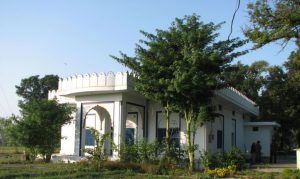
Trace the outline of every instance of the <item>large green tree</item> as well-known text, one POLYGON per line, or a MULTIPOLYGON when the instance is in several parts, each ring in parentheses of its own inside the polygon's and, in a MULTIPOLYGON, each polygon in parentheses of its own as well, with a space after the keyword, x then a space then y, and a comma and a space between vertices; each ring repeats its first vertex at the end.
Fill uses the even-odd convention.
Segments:
POLYGON ((137 44, 135 51, 135 57, 130 57, 123 53, 121 53, 121 58, 112 56, 115 60, 131 69, 132 72, 136 78, 134 78, 135 89, 148 98, 158 102, 163 106, 163 117, 166 122, 166 135, 165 139, 166 143, 166 156, 170 157, 171 153, 170 144, 170 114, 174 108, 172 107, 173 101, 173 90, 170 86, 170 81, 173 77, 173 66, 174 58, 177 52, 179 44, 175 40, 175 34, 171 34, 167 31, 157 30, 155 35, 142 31, 140 32, 145 36, 146 40, 140 40, 140 44, 137 44))
POLYGON ((283 46, 289 42, 295 42, 296 46, 295 50, 292 52, 284 65, 285 69, 281 69, 280 67, 275 67, 270 69, 265 89, 262 94, 261 105, 263 117, 265 118, 269 118, 273 117, 273 120, 277 120, 281 124, 283 133, 282 136, 286 135, 286 137, 292 136, 289 134, 285 134, 287 131, 294 130, 299 134, 297 138, 298 146, 300 143, 300 133, 299 129, 300 123, 300 109, 299 105, 300 93, 299 83, 300 77, 300 70, 299 66, 300 62, 300 0, 277 0, 273 1, 269 0, 258 0, 254 3, 250 3, 248 6, 250 18, 250 25, 245 28, 244 31, 245 35, 254 43, 254 48, 259 48, 267 44, 280 41, 283 46), (287 123, 292 125, 292 127, 287 126, 287 123), (281 119, 285 117, 285 121, 281 119))
POLYGON ((32 76, 28 78, 22 79, 20 86, 16 86, 17 90, 17 94, 23 99, 19 101, 21 116, 20 120, 15 120, 16 124, 13 129, 15 131, 14 136, 21 145, 25 146, 28 151, 34 154, 39 153, 43 155, 46 162, 50 161, 51 156, 55 148, 59 146, 60 136, 60 130, 62 125, 70 121, 71 117, 70 116, 74 108, 73 108, 67 104, 58 104, 56 100, 48 100, 48 91, 57 89, 58 85, 58 76, 54 75, 47 75, 40 79, 39 76, 32 76))
POLYGON ((55 149, 59 147, 60 137, 61 139, 60 133, 61 127, 72 119, 70 114, 73 110, 73 108, 65 104, 58 104, 56 100, 40 99, 42 100, 35 100, 27 102, 23 107, 21 112, 22 116, 22 119, 16 121, 15 131, 17 134, 17 138, 21 145, 25 147, 34 154, 41 154, 46 162, 50 162, 51 156, 55 149))
POLYGON ((215 42, 219 34, 215 32, 220 28, 221 24, 216 25, 213 23, 204 23, 200 21, 198 16, 197 15, 187 16, 182 19, 177 18, 167 30, 156 30, 156 34, 142 32, 148 40, 142 40, 142 45, 137 45, 135 57, 129 57, 123 54, 121 58, 115 58, 121 63, 130 68, 137 76, 136 80, 138 83, 137 89, 141 91, 145 94, 151 93, 150 97, 161 102, 165 109, 169 107, 173 109, 177 109, 184 117, 186 124, 186 128, 187 148, 189 160, 189 170, 193 169, 194 154, 193 137, 194 124, 199 124, 198 120, 203 118, 199 116, 200 107, 209 105, 214 94, 215 90, 225 87, 225 85, 221 79, 221 74, 228 66, 231 61, 236 57, 243 54, 245 52, 235 52, 236 48, 241 46, 246 42, 235 39, 215 42))
POLYGON ((259 102, 260 94, 260 92, 264 87, 266 81, 264 76, 268 71, 268 63, 265 61, 258 61, 254 62, 250 65, 248 65, 242 64, 239 60, 237 63, 232 65, 229 70, 224 73, 224 80, 231 86, 235 88, 244 94, 248 97, 256 102, 259 102))

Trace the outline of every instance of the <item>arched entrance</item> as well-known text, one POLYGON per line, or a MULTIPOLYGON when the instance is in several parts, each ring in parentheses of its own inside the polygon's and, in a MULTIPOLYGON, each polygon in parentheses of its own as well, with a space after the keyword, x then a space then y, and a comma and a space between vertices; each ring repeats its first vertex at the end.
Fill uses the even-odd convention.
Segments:
MULTIPOLYGON (((85 114, 83 119, 84 123, 82 129, 82 149, 88 148, 92 148, 96 145, 95 142, 94 136, 92 135, 91 128, 93 128, 97 130, 100 134, 100 136, 105 135, 103 134, 109 133, 111 137, 111 142, 113 139, 113 125, 110 114, 109 113, 105 108, 98 105, 96 105, 88 110, 85 114)), ((112 155, 112 148, 110 140, 106 140, 104 144, 103 150, 106 155, 112 155)))

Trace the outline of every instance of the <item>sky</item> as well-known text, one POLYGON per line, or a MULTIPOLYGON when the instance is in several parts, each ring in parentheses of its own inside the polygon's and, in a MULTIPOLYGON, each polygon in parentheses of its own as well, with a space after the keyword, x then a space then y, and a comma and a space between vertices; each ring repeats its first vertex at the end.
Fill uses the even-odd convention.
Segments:
MULTIPOLYGON (((237 0, 191 0, 187 1, 181 0, 129 0, 125 1, 120 0, 21 0, 0 0, 0 117, 6 117, 12 114, 19 115, 17 104, 20 99, 15 93, 15 85, 19 85, 22 79, 34 75, 56 74, 62 77, 93 72, 126 71, 126 68, 111 59, 110 55, 118 56, 120 51, 133 56, 135 45, 142 37, 140 30, 155 34, 155 29, 167 29, 176 18, 181 18, 187 15, 198 14, 205 23, 212 22, 217 23, 226 22, 219 31, 221 40, 226 40, 230 30, 230 24, 234 10, 237 6, 237 0)), ((257 60, 266 60, 272 65, 281 65, 295 47, 290 44, 282 52, 279 44, 272 44, 260 49, 249 53, 235 60, 248 65, 257 60)), ((241 5, 234 22, 232 37, 245 38, 242 33, 242 29, 250 22, 246 7, 250 0, 241 0, 241 5)), ((250 48, 252 44, 248 44, 246 48, 250 48)))

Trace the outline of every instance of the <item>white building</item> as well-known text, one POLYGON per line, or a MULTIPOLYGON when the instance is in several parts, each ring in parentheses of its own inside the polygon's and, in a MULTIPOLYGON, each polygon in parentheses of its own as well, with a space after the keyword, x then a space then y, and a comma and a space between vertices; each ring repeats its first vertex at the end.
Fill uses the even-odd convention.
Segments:
MULTIPOLYGON (((93 127, 100 131, 101 134, 109 132, 115 144, 119 145, 122 140, 120 136, 124 136, 126 141, 145 138, 150 142, 156 139, 161 140, 165 134, 165 123, 162 118, 162 109, 161 105, 142 96, 133 90, 133 85, 129 74, 120 72, 116 73, 108 72, 110 73, 89 74, 73 76, 59 80, 59 85, 58 90, 49 92, 49 99, 57 98, 60 103, 69 103, 76 105, 77 111, 73 114, 73 118, 72 122, 62 127, 61 136, 62 134, 60 155, 83 156, 85 155, 82 149, 94 146, 94 141, 88 128, 93 127)), ((235 146, 247 154, 253 141, 261 140, 263 156, 269 156, 269 147, 274 127, 277 123, 263 122, 250 122, 252 118, 258 117, 259 109, 256 104, 238 91, 233 88, 228 88, 216 92, 212 102, 216 107, 217 113, 222 114, 212 122, 208 122, 199 128, 196 135, 195 143, 198 144, 200 150, 209 150, 214 153, 219 151, 228 150, 235 146)), ((183 146, 186 142, 185 133, 185 120, 180 118, 178 114, 174 113, 171 116, 172 140, 176 142, 179 146, 183 146)), ((110 144, 106 143, 104 147, 105 153, 113 158, 118 158, 118 153, 111 150, 110 144)), ((200 156, 196 153, 196 158, 200 156)))

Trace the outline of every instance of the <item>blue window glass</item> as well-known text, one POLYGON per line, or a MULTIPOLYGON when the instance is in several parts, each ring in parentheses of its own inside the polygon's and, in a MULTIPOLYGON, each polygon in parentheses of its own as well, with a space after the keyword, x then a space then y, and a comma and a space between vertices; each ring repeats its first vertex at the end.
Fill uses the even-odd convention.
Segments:
POLYGON ((85 145, 88 146, 94 146, 95 145, 95 141, 91 131, 90 129, 86 129, 85 132, 85 145))
POLYGON ((132 145, 134 142, 134 137, 135 129, 133 128, 126 128, 125 135, 125 141, 127 145, 132 145))
MULTIPOLYGON (((180 132, 179 128, 170 128, 170 143, 176 147, 177 148, 181 147, 180 146, 180 132)), ((157 131, 157 140, 160 142, 162 142, 166 136, 166 128, 158 128, 157 131)))

